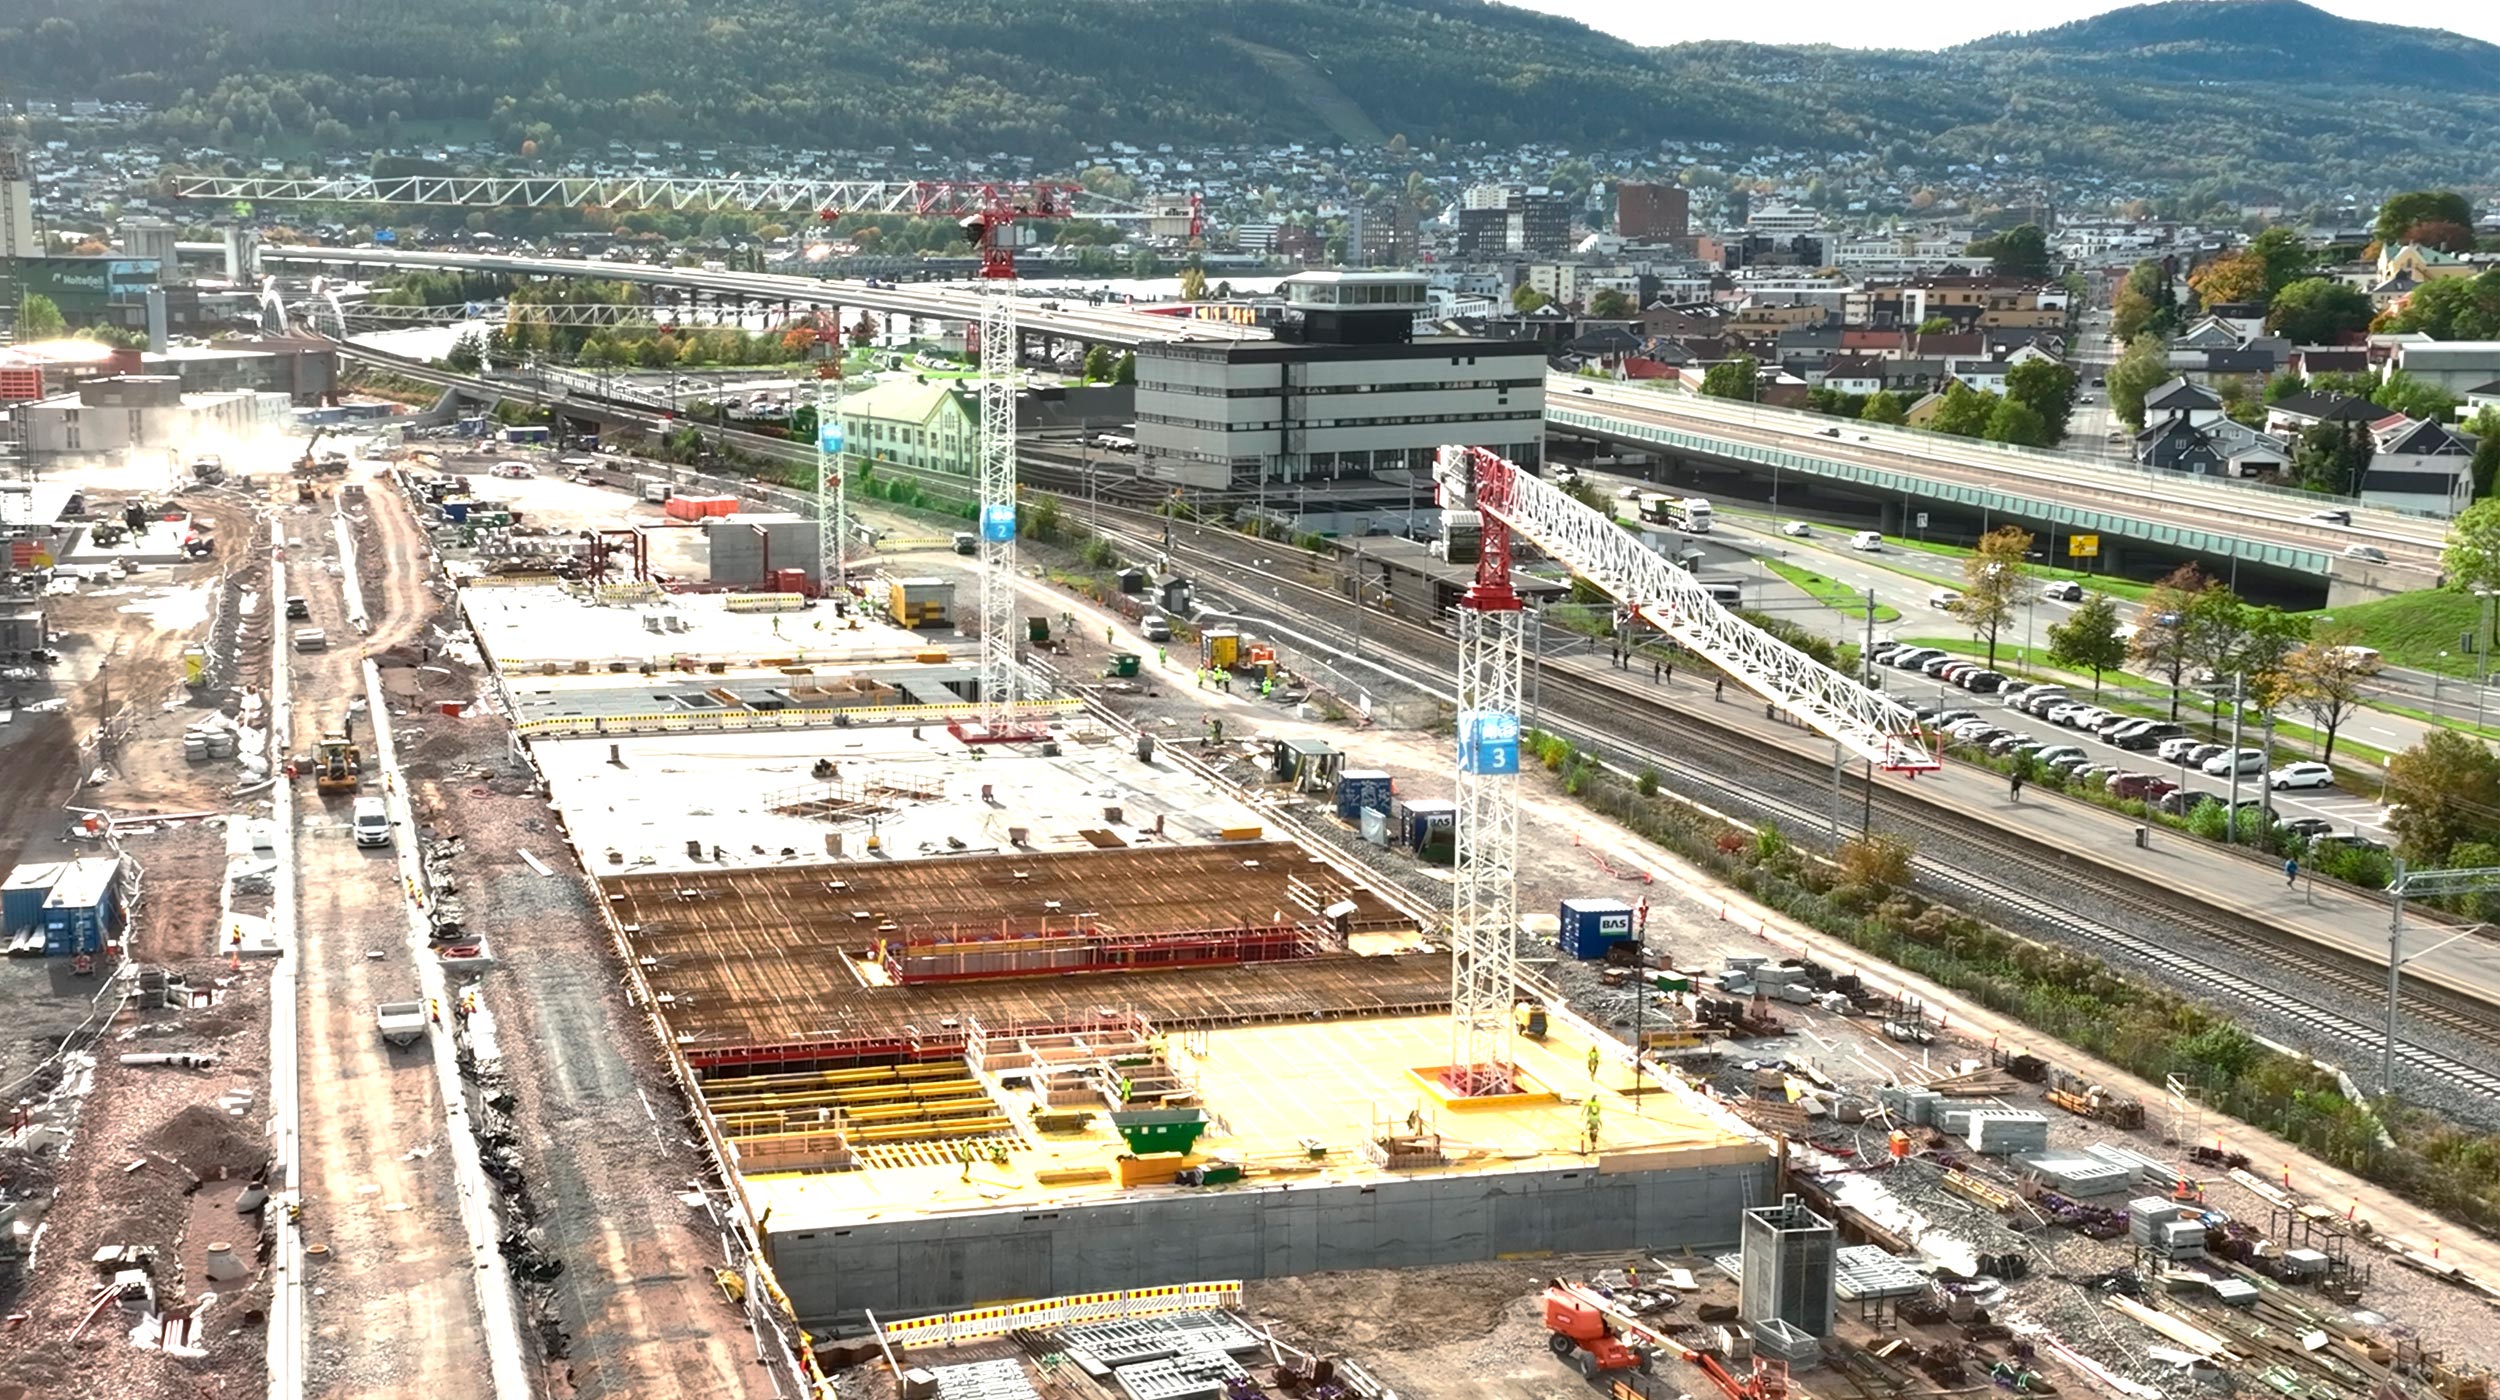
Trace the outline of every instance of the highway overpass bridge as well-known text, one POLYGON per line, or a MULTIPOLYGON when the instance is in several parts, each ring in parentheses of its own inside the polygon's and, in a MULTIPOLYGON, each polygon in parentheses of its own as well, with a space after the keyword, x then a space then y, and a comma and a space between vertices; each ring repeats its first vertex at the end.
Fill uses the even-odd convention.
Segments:
POLYGON ((2298 601, 2352 602, 2435 585, 2445 523, 2280 487, 2137 468, 2082 456, 1966 440, 1795 411, 1556 374, 1548 379, 1547 431, 1637 451, 1658 461, 1651 476, 1696 490, 1778 499, 1791 510, 1830 508, 1896 537, 1913 534, 1917 515, 1929 516, 1929 537, 1969 539, 1997 524, 2022 524, 2062 557, 2074 535, 2097 537, 2100 569, 2145 578, 2190 557, 2243 585, 2298 601), (2352 512, 2349 526, 2312 518, 2329 507, 2352 512), (2384 564, 2346 554, 2354 545, 2378 551, 2384 564))
MULTIPOLYGON (((1896 536, 1925 512, 1935 533, 1972 535, 1995 523, 2014 522, 2061 542, 2079 534, 2097 536, 2103 569, 2146 577, 2186 558, 2291 600, 2351 601, 2432 586, 2438 579, 2443 523, 2260 484, 2146 471, 2078 455, 2018 448, 1560 374, 1548 380, 1548 432, 1613 445, 1657 460, 1660 479, 1733 494, 1807 493, 1896 536), (2349 527, 2308 518, 2327 506, 2351 509, 2349 527), (2347 554, 2356 545, 2382 552, 2384 564, 2347 554)), ((585 259, 367 248, 265 246, 258 251, 265 268, 374 274, 413 269, 498 273, 518 279, 601 278, 672 291, 682 298, 956 320, 978 319, 978 291, 925 283, 865 282, 585 259)), ((1153 314, 1126 307, 1030 296, 1018 314, 1025 331, 1049 339, 1130 347, 1148 341, 1265 339, 1264 329, 1153 314)))

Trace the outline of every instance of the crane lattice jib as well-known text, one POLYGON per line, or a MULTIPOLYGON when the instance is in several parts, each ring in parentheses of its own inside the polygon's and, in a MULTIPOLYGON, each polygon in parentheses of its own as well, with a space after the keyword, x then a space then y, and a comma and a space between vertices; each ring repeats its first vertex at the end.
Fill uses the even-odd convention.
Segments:
POLYGON ((1503 524, 1767 701, 1833 740, 1850 753, 1892 771, 1929 771, 1940 767, 1907 707, 1828 668, 1720 607, 1694 575, 1673 565, 1611 519, 1489 451, 1465 448, 1479 510, 1503 524))

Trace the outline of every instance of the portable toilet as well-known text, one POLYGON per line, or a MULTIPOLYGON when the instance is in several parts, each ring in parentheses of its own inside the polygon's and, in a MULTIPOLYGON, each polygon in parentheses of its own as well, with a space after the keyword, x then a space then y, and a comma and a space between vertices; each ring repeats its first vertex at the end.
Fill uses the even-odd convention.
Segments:
POLYGON ((1240 657, 1241 638, 1238 631, 1228 630, 1212 630, 1202 634, 1202 661, 1208 666, 1219 669, 1233 669, 1240 657))

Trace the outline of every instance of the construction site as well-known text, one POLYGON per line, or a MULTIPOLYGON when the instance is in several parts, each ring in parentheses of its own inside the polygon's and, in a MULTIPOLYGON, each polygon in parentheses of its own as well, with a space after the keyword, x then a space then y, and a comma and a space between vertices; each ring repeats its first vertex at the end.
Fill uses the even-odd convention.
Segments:
MULTIPOLYGON (((819 431, 810 491, 739 480, 462 427, 455 389, 422 426, 156 489, 136 469, 0 493, 10 606, 44 614, 10 633, 5 771, 30 797, 6 818, 10 1122, 0 1141, 1 1396, 728 1396, 868 1400, 1389 1400, 1398 1395, 1878 1400, 2088 1391, 2126 1399, 2261 1390, 2300 1400, 2488 1400, 2494 1251, 2414 1206, 2206 1111, 2192 1086, 2141 1082, 1786 919, 1591 810, 1535 762, 1526 599, 1590 583, 1687 663, 1884 781, 1943 767, 1909 712, 1725 612, 1696 581, 1576 497, 1488 449, 1444 447, 1430 466, 1444 537, 1418 557, 1450 673, 1404 675, 1377 708, 1306 624, 1184 607, 1194 581, 1161 556, 1114 599, 1079 588, 1052 546, 1018 556, 1013 298, 980 298, 980 456, 968 519, 852 505, 841 430, 819 431)), ((1065 214, 1058 188, 950 193, 993 284, 1013 275, 1007 225, 1065 214)))

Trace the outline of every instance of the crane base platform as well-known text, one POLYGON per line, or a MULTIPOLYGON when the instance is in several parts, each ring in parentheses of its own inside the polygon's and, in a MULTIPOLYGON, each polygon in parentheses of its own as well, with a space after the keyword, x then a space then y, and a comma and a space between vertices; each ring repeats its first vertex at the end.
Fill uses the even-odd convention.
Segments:
POLYGON ((1490 1065, 1486 1066, 1426 1066, 1409 1068, 1408 1074, 1445 1107, 1460 1111, 1472 1109, 1510 1109, 1558 1103, 1560 1095, 1515 1066, 1490 1065))

